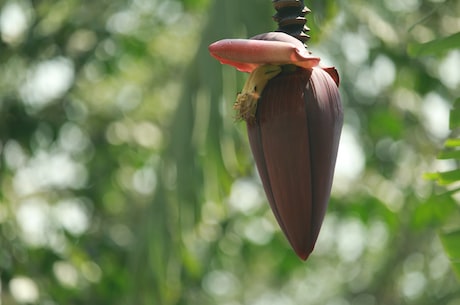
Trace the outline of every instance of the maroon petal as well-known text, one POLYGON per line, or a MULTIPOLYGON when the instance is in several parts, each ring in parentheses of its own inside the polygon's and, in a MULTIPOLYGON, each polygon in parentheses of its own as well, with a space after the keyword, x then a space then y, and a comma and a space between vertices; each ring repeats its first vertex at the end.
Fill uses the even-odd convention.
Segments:
POLYGON ((271 207, 279 224, 290 243, 299 257, 305 260, 310 254, 315 244, 329 199, 338 145, 343 118, 338 90, 333 78, 319 67, 311 69, 298 69, 293 73, 285 72, 270 80, 262 93, 258 106, 256 121, 247 123, 250 144, 265 191, 271 207))
POLYGON ((289 35, 282 33, 265 33, 254 37, 251 39, 224 39, 214 43, 209 46, 209 50, 212 56, 219 60, 221 63, 231 65, 244 72, 251 72, 256 68, 261 65, 267 64, 276 65, 295 64, 304 68, 310 68, 318 65, 320 59, 311 55, 302 43, 289 35))

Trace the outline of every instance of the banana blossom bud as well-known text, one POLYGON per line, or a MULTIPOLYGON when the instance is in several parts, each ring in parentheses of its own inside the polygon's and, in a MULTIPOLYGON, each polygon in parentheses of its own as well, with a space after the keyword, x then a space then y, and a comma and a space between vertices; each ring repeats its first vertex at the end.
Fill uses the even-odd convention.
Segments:
POLYGON ((271 32, 256 36, 250 39, 227 39, 216 42, 209 46, 210 53, 222 63, 232 65, 241 71, 251 73, 234 106, 237 112, 237 117, 246 121, 248 136, 252 152, 271 208, 281 228, 293 249, 302 260, 306 260, 313 250, 320 231, 330 196, 339 141, 343 120, 343 112, 338 87, 340 78, 334 67, 324 68, 319 66, 320 59, 311 55, 301 42, 289 35, 279 32, 271 32))

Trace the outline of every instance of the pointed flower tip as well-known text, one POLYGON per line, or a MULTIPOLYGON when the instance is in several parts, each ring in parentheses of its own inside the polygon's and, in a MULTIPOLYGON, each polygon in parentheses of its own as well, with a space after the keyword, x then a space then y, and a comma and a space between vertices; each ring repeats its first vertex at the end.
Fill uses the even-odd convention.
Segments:
POLYGON ((294 250, 296 254, 301 260, 306 261, 309 257, 312 251, 310 251, 303 249, 297 249, 293 247, 294 250))
POLYGON ((297 253, 298 256, 301 260, 306 261, 308 258, 310 254, 309 252, 308 254, 302 253, 303 254, 297 253))
MULTIPOLYGON (((298 238, 294 238, 294 236, 298 235, 298 233, 306 233, 306 231, 304 232, 290 232, 284 229, 283 230, 283 231, 296 255, 302 260, 305 261, 307 260, 313 251, 316 242, 314 241, 310 241, 306 242, 304 241, 310 240, 304 234, 303 237, 298 238)), ((281 227, 285 228, 289 228, 290 224, 286 223, 281 227)))
POLYGON ((301 42, 287 34, 278 32, 271 32, 255 36, 250 39, 224 39, 211 44, 208 48, 212 56, 219 60, 223 64, 227 64, 233 66, 239 70, 245 72, 251 72, 258 67, 265 64, 278 65, 293 64, 305 68, 311 68, 318 65, 320 59, 310 54, 301 42))

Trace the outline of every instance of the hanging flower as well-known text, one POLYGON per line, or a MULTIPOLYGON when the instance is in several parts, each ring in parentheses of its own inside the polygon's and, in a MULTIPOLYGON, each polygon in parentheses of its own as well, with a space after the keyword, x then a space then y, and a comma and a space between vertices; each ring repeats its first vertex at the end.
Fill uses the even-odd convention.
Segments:
POLYGON ((238 118, 246 121, 250 146, 271 208, 282 230, 296 253, 301 259, 306 260, 312 251, 316 242, 329 200, 340 135, 343 122, 343 113, 338 89, 339 77, 335 68, 324 68, 319 65, 320 58, 313 56, 300 41, 287 34, 279 32, 271 32, 256 36, 250 39, 227 39, 216 42, 209 46, 210 53, 222 63, 232 65, 241 71, 250 73, 248 80, 234 105, 238 118))

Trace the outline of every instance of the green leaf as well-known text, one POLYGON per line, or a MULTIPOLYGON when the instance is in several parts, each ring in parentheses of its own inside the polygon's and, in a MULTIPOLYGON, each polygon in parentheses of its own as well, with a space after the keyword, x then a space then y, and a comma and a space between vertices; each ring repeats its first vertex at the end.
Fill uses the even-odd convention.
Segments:
POLYGON ((456 182, 456 181, 460 180, 460 169, 454 169, 456 170, 452 170, 444 172, 438 173, 438 183, 442 185, 445 185, 456 182))
POLYGON ((427 201, 417 206, 415 210, 412 215, 412 226, 415 228, 420 228, 422 229, 428 226, 437 226, 443 224, 458 208, 456 201, 452 197, 450 191, 445 193, 431 196, 427 201))
POLYGON ((449 148, 454 147, 460 147, 460 138, 454 138, 450 139, 447 139, 445 143, 445 147, 449 148))
POLYGON ((460 279, 460 229, 458 229, 453 231, 441 233, 440 236, 441 242, 444 248, 447 255, 451 261, 454 271, 460 279))
POLYGON ((408 45, 408 52, 410 56, 415 57, 430 55, 439 55, 444 53, 449 50, 458 48, 460 44, 460 32, 438 39, 433 40, 425 43, 413 43, 408 45))
POLYGON ((460 262, 455 261, 456 262, 452 261, 454 262, 451 262, 451 264, 453 268, 454 271, 459 279, 460 279, 460 262))
POLYGON ((451 130, 453 130, 459 128, 460 128, 460 98, 458 98, 454 103, 453 107, 454 107, 450 112, 449 126, 451 130))
POLYGON ((423 176, 424 179, 431 180, 438 180, 439 178, 439 173, 424 173, 423 176))
POLYGON ((441 160, 450 159, 459 159, 460 161, 460 150, 443 150, 445 151, 441 151, 437 158, 441 160))

